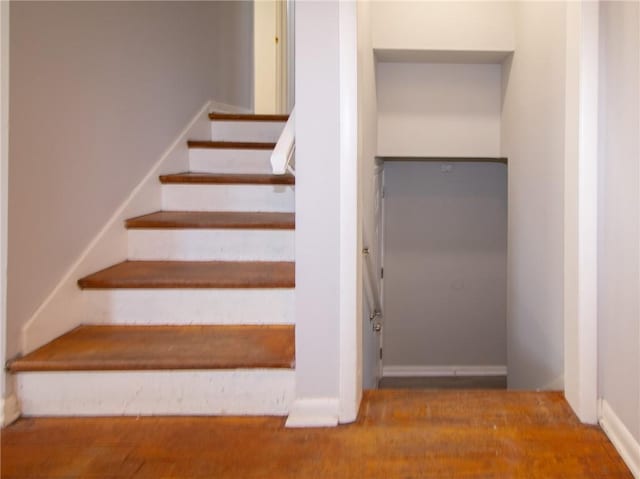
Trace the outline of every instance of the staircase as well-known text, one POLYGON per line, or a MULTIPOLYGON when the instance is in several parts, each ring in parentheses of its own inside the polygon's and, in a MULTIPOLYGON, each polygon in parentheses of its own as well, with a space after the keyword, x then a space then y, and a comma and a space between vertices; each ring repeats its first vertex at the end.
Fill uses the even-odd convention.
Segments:
POLYGON ((128 231, 128 260, 77 280, 91 313, 84 324, 27 355, 10 362, 9 368, 16 376, 22 411, 24 415, 89 415, 216 414, 287 415, 294 393, 294 193, 294 176, 271 174, 270 155, 288 117, 275 115, 246 115, 211 113, 211 141, 188 141, 190 171, 161 176, 163 210, 130 219, 124 225, 128 231))

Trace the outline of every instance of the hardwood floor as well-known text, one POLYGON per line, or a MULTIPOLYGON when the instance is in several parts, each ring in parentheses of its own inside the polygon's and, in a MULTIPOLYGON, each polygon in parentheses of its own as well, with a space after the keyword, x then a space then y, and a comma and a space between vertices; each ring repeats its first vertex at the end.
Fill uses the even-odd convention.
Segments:
POLYGON ((560 393, 542 393, 491 391, 434 391, 380 390, 365 393, 358 422, 332 429, 283 429, 283 418, 144 417, 138 418, 49 418, 23 419, 2 431, 2 478, 234 478, 385 478, 473 478, 582 479, 589 478, 633 478, 600 428, 580 425, 560 393))

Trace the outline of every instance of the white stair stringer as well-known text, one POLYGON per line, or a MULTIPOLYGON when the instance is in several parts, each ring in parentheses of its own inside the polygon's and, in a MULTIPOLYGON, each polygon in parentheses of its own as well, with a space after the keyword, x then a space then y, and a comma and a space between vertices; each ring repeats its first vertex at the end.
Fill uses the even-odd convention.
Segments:
POLYGON ((257 289, 103 289, 87 290, 83 291, 90 313, 86 323, 97 324, 136 325, 193 325, 292 324, 294 323, 294 288, 257 289))
POLYGON ((212 141, 258 142, 263 142, 276 143, 286 123, 279 121, 239 121, 213 120, 211 123, 211 133, 212 141))
POLYGON ((213 260, 236 261, 294 261, 294 230, 264 229, 135 229, 128 230, 129 260, 181 260, 202 261, 213 260))
POLYGON ((204 370, 94 371, 24 372, 17 375, 17 387, 21 400, 22 414, 28 416, 108 416, 131 415, 271 415, 282 416, 287 415, 295 391, 295 373, 293 369, 273 369, 204 370))
POLYGON ((265 185, 249 184, 164 184, 162 188, 162 210, 194 211, 277 212, 293 212, 295 207, 294 190, 293 185, 275 185, 269 184, 265 185))
POLYGON ((239 149, 197 148, 189 148, 189 157, 190 171, 194 172, 209 173, 235 173, 258 174, 271 174, 272 172, 270 161, 272 150, 260 149, 239 149))

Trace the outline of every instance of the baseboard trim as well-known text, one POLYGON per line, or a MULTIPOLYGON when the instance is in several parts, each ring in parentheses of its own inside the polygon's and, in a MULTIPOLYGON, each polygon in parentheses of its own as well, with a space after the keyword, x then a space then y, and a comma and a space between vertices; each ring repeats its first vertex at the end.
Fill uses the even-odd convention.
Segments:
POLYGON ((291 428, 316 427, 334 427, 338 425, 339 421, 339 398, 301 398, 294 401, 291 407, 285 426, 291 428))
POLYGON ((251 109, 212 100, 210 103, 210 111, 220 112, 225 113, 240 113, 244 114, 245 113, 249 114, 254 112, 251 109))
POLYGON ((128 254, 127 232, 123 225, 127 218, 147 213, 161 209, 161 186, 157 178, 159 174, 188 170, 189 160, 186 140, 195 138, 210 139, 210 122, 208 116, 212 103, 208 100, 194 116, 131 192, 65 273, 58 283, 23 327, 22 332, 22 353, 27 353, 52 340, 71 329, 86 321, 89 306, 77 285, 77 279, 127 258, 128 254))
POLYGON ((640 444, 632 435, 605 399, 600 399, 598 406, 598 415, 600 425, 636 479, 640 479, 640 444))
POLYGON ((0 399, 0 415, 1 413, 0 422, 1 426, 4 427, 12 423, 19 418, 21 414, 19 402, 16 395, 13 394, 5 398, 0 399))
POLYGON ((382 377, 443 377, 466 376, 503 376, 507 375, 507 367, 503 365, 474 366, 466 365, 436 366, 412 366, 384 366, 382 377))

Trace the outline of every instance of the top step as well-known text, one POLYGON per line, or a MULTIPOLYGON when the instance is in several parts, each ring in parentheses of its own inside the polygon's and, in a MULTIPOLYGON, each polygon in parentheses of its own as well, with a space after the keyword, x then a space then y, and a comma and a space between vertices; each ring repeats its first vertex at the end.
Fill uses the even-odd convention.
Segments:
POLYGON ((210 120, 215 121, 240 121, 263 122, 286 122, 290 115, 261 114, 247 114, 231 113, 211 112, 209 115, 210 120))

